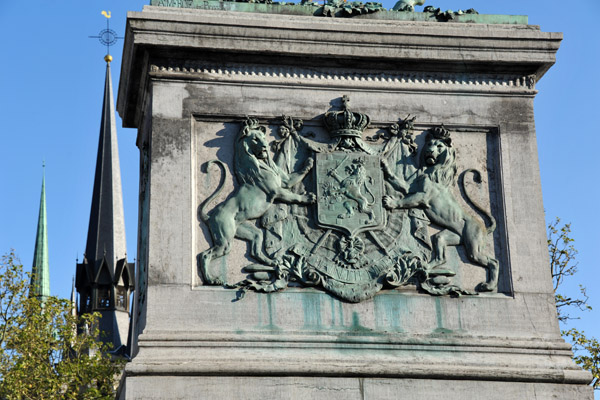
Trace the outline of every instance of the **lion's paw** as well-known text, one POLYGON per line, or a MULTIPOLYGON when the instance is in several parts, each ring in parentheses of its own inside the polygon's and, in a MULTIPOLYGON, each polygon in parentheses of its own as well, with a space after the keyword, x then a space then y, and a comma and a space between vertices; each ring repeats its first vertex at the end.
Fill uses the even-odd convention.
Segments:
POLYGON ((307 173, 314 165, 314 158, 311 157, 307 159, 304 168, 304 169, 307 173))
POLYGON ((492 283, 486 282, 482 282, 478 285, 477 290, 477 291, 482 292, 491 292, 495 290, 497 286, 497 285, 492 283))
POLYGON ((205 276, 204 279, 204 285, 217 286, 222 286, 226 285, 226 282, 220 277, 214 277, 205 276))
POLYGON ((315 193, 307 193, 305 196, 305 202, 309 204, 311 204, 315 203, 317 198, 315 193))
POLYGON ((387 196, 383 196, 383 201, 384 207, 386 207, 388 209, 392 209, 397 208, 398 204, 397 200, 394 197, 385 195, 387 196))

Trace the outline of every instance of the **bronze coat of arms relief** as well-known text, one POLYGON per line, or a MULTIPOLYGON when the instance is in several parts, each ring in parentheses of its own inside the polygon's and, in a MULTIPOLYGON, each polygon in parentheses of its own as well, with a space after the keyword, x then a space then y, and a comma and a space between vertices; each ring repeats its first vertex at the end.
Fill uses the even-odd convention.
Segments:
POLYGON ((424 132, 424 142, 418 146, 413 135, 415 117, 403 119, 373 137, 363 137, 370 123, 369 115, 350 110, 349 97, 343 96, 341 111, 329 111, 322 116, 322 124, 329 136, 326 141, 313 140, 310 133, 304 133, 302 120, 282 116, 278 140, 268 144, 265 128, 256 119, 246 118, 233 141, 234 153, 233 172, 238 185, 223 203, 212 205, 228 177, 226 164, 214 159, 203 165, 204 172, 220 169, 220 182, 214 192, 199 205, 199 216, 210 232, 213 245, 198 255, 199 273, 205 285, 221 285, 239 290, 241 295, 250 290, 269 293, 285 289, 289 285, 320 288, 346 301, 359 302, 370 298, 384 288, 392 289, 413 284, 418 290, 435 295, 462 295, 497 291, 499 263, 486 244, 496 228, 496 222, 490 210, 480 205, 465 186, 465 179, 478 183, 482 181, 481 172, 473 167, 458 171, 454 144, 450 132, 443 125, 430 128, 424 132), (212 262, 227 255, 235 238, 248 242, 250 256, 255 262, 242 268, 247 278, 239 282, 226 282, 212 262), (458 264, 448 258, 448 248, 461 248, 466 261, 486 270, 486 279, 474 287, 465 288, 455 282, 458 264))

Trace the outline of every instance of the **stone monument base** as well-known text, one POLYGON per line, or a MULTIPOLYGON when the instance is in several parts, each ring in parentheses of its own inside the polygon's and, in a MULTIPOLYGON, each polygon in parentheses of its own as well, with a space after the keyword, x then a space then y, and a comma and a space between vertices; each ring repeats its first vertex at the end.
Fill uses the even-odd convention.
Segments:
POLYGON ((327 377, 303 377, 201 376, 153 376, 151 377, 129 377, 120 399, 227 399, 231 400, 274 399, 353 400, 376 399, 425 399, 442 398, 446 400, 482 399, 489 400, 526 399, 593 399, 588 386, 522 382, 456 380, 406 379, 372 378, 366 377, 341 378, 327 377))
POLYGON ((139 353, 126 367, 127 381, 120 396, 124 399, 337 399, 385 399, 389 398, 428 399, 443 395, 445 399, 592 399, 592 389, 587 385, 588 373, 576 367, 571 360, 570 346, 552 334, 554 329, 543 330, 543 310, 553 306, 551 297, 521 293, 514 298, 501 294, 484 294, 454 298, 415 294, 410 288, 379 294, 373 299, 356 304, 342 302, 325 293, 312 289, 289 288, 285 292, 270 294, 247 293, 243 299, 236 301, 235 291, 218 288, 198 288, 183 296, 177 287, 150 290, 151 297, 163 305, 150 322, 155 329, 147 329, 139 338, 139 353), (540 326, 536 339, 518 331, 518 326, 540 326), (502 315, 507 323, 502 327, 491 324, 496 315, 502 315), (518 313, 515 304, 530 308, 531 314, 518 313), (176 315, 188 315, 180 319, 176 315))
POLYGON ((573 363, 571 347, 561 338, 549 269, 533 112, 536 83, 552 65, 562 36, 526 24, 526 17, 465 15, 451 21, 440 21, 432 14, 383 11, 348 18, 325 18, 311 7, 225 2, 164 0, 128 16, 118 108, 126 126, 139 128, 137 142, 141 153, 138 263, 132 349, 121 398, 134 399, 502 399, 592 399, 591 375, 573 363))

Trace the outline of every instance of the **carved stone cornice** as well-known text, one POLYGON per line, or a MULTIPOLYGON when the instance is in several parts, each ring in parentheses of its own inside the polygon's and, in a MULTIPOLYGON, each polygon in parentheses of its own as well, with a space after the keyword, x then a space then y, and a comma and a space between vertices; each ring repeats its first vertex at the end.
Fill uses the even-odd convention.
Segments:
POLYGON ((118 107, 126 127, 138 126, 146 92, 148 74, 167 74, 176 79, 188 78, 198 80, 222 77, 221 82, 266 83, 280 85, 314 85, 318 87, 355 88, 427 91, 438 88, 442 91, 485 93, 488 89, 497 93, 533 95, 533 85, 527 85, 528 76, 535 74, 539 80, 555 61, 555 55, 562 38, 562 34, 541 32, 538 27, 529 25, 432 23, 413 21, 396 21, 372 19, 317 18, 301 15, 290 15, 275 19, 269 14, 213 10, 201 10, 146 6, 143 12, 129 14, 124 50, 123 73, 131 78, 120 83, 118 107), (192 60, 223 64, 213 66, 175 65, 161 64, 160 60, 181 60, 182 54, 176 50, 185 42, 192 60), (229 62, 283 66, 273 74, 267 71, 234 68, 230 71, 229 62), (306 68, 305 65, 336 68, 331 70, 295 70, 286 66, 306 68), (355 75, 338 69, 343 64, 365 72, 355 75), (478 74, 514 74, 516 76, 478 76, 478 74), (443 73, 433 75, 422 72, 422 68, 443 73), (212 68, 230 73, 211 73, 212 68), (398 72, 399 68, 417 73, 398 72), (149 72, 153 62, 156 72, 149 72), (302 74, 308 74, 308 78, 301 79, 302 74), (467 74, 472 75, 472 80, 466 79, 467 74))
POLYGON ((359 72, 355 70, 336 68, 306 68, 290 66, 271 66, 256 64, 243 65, 230 63, 224 64, 183 61, 179 63, 171 61, 151 63, 150 74, 155 77, 163 77, 224 82, 239 82, 259 84, 273 84, 346 87, 371 89, 384 88, 388 90, 436 90, 486 92, 491 91, 496 92, 535 94, 536 75, 484 74, 471 74, 444 72, 384 71, 369 71, 359 72))

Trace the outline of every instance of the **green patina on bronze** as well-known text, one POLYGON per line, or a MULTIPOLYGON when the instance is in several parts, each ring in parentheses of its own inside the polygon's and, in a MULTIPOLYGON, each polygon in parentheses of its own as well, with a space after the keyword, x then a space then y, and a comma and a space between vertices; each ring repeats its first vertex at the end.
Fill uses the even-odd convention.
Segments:
MULTIPOLYGON (((428 219, 443 229, 432 237, 433 247, 432 259, 429 264, 430 270, 437 271, 439 275, 446 275, 446 269, 442 266, 446 264, 446 247, 464 244, 469 260, 489 270, 489 281, 480 283, 480 291, 491 291, 496 289, 498 277, 498 260, 485 254, 485 237, 496 229, 496 222, 492 215, 472 200, 464 186, 464 174, 473 173, 477 181, 482 181, 479 170, 469 169, 463 172, 461 181, 463 192, 470 203, 490 220, 490 226, 486 228, 479 220, 464 211, 450 190, 456 183, 457 172, 455 158, 455 153, 450 136, 450 132, 442 126, 431 129, 427 134, 425 145, 421 152, 420 173, 416 175, 410 191, 406 191, 406 185, 398 184, 399 179, 392 175, 389 182, 400 195, 383 196, 383 202, 387 209, 401 208, 405 209, 422 208, 428 219)), ((447 271, 451 276, 451 271, 447 271)))
POLYGON ((206 284, 222 284, 220 277, 212 277, 209 266, 212 260, 228 254, 234 237, 251 243, 250 255, 267 266, 277 266, 276 262, 264 254, 262 238, 264 233, 250 221, 264 216, 272 207, 273 202, 310 204, 315 202, 316 196, 311 193, 299 195, 290 189, 300 182, 313 167, 313 158, 307 158, 305 165, 299 172, 285 173, 271 158, 265 136, 266 129, 254 119, 247 119, 235 140, 234 147, 234 170, 240 186, 234 195, 216 207, 209 216, 206 207, 222 190, 226 177, 226 167, 221 161, 215 160, 208 162, 205 166, 206 170, 213 163, 220 167, 222 174, 219 187, 200 207, 200 217, 209 227, 213 241, 213 246, 199 255, 200 270, 206 284))
POLYGON ((391 9, 395 11, 410 12, 414 12, 415 10, 414 6, 420 6, 424 4, 426 0, 400 0, 394 5, 395 6, 391 9))
MULTIPOLYGON (((200 218, 210 230, 214 246, 199 254, 199 269, 204 283, 240 289, 240 295, 249 290, 267 293, 283 290, 291 283, 320 288, 344 300, 358 302, 371 298, 382 289, 414 284, 424 291, 434 295, 459 295, 476 293, 453 284, 457 265, 450 265, 446 256, 448 246, 464 246, 469 261, 487 269, 487 280, 476 287, 476 291, 495 291, 498 278, 498 261, 485 253, 486 236, 495 230, 495 219, 470 198, 461 179, 461 188, 470 204, 490 221, 488 227, 461 207, 451 189, 456 187, 456 159, 449 131, 442 126, 427 130, 424 147, 419 151, 412 134, 414 118, 408 117, 377 135, 363 140, 363 133, 370 123, 369 115, 350 110, 348 97, 343 96, 341 111, 330 111, 323 115, 322 122, 329 135, 328 143, 317 142, 302 135, 303 122, 284 115, 279 130, 280 139, 271 143, 272 157, 265 136, 266 128, 250 117, 244 122, 234 142, 234 170, 239 186, 229 198, 209 212, 207 207, 221 191, 227 178, 225 164, 215 159, 205 164, 205 173, 212 164, 221 168, 221 177, 217 190, 200 205, 200 218), (251 256, 258 262, 243 268, 248 278, 235 284, 225 284, 224 273, 216 274, 211 262, 228 254, 234 238, 249 241, 251 256), (428 228, 432 223, 440 231, 430 236, 428 228)), ((461 176, 471 172, 480 182, 478 170, 468 169, 461 176)))
POLYGON ((388 20, 443 22, 450 21, 460 23, 502 24, 511 24, 528 25, 528 17, 520 15, 496 15, 478 14, 474 9, 453 11, 452 10, 442 11, 441 9, 430 6, 424 8, 423 12, 414 12, 414 6, 423 4, 422 0, 400 0, 392 9, 387 10, 378 2, 344 2, 340 0, 327 0, 324 4, 309 0, 302 0, 298 3, 284 2, 275 2, 268 0, 231 2, 227 1, 201 0, 151 0, 150 5, 154 6, 197 9, 230 11, 288 15, 323 16, 328 17, 347 17, 388 20))
MULTIPOLYGON (((385 10, 380 2, 368 2, 364 3, 357 1, 348 2, 343 0, 327 0, 323 7, 318 8, 313 15, 331 17, 351 17, 373 13, 385 10)), ((311 2, 306 2, 303 5, 315 4, 311 2)))

